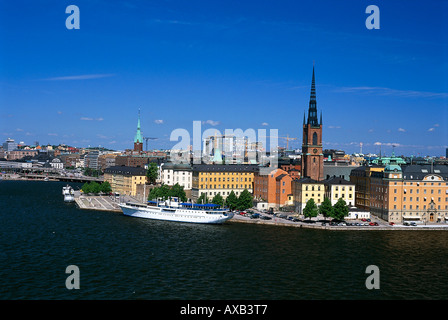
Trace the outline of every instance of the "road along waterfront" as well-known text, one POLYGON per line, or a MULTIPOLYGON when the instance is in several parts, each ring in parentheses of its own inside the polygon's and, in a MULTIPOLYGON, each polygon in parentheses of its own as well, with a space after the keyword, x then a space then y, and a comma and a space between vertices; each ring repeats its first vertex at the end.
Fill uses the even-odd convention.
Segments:
MULTIPOLYGON (((330 230, 360 230, 364 231, 373 230, 396 230, 400 231, 409 230, 419 230, 423 231, 434 230, 443 230, 448 231, 448 224, 437 223, 424 225, 420 224, 415 226, 393 225, 388 225, 387 222, 376 217, 372 217, 372 221, 378 222, 378 226, 363 225, 361 226, 351 226, 343 225, 331 226, 328 220, 323 226, 321 221, 303 219, 294 221, 272 215, 262 214, 271 218, 268 220, 257 218, 251 218, 250 215, 241 215, 236 213, 234 217, 226 223, 246 223, 266 225, 273 225, 291 227, 330 230)), ((124 196, 116 197, 112 196, 84 195, 78 192, 75 193, 75 200, 80 209, 122 212, 117 203, 127 201, 140 202, 141 200, 128 196, 124 196)), ((357 220, 352 223, 358 222, 363 223, 357 220)))

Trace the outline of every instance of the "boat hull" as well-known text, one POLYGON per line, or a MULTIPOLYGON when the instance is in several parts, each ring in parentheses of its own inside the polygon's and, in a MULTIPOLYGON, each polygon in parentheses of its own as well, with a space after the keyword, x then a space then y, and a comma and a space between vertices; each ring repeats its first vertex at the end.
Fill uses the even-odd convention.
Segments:
POLYGON ((203 211, 184 209, 172 209, 168 210, 158 207, 137 207, 121 204, 120 206, 124 215, 134 217, 158 220, 192 223, 209 224, 221 224, 233 218, 234 214, 229 212, 209 213, 203 211))

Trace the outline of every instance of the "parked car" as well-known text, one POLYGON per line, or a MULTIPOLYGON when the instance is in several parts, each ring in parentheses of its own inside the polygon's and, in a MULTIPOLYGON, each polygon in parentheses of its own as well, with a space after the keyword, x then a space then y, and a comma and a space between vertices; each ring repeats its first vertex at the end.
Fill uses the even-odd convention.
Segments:
POLYGON ((267 220, 271 220, 272 218, 268 216, 264 216, 264 215, 260 217, 260 219, 267 220))
POLYGON ((409 223, 407 222, 403 222, 404 227, 405 226, 409 226, 409 223))
POLYGON ((414 222, 410 222, 410 225, 412 226, 416 226, 418 225, 414 222))
POLYGON ((389 225, 393 226, 395 223, 394 222, 390 222, 389 225))
POLYGON ((256 219, 260 217, 260 214, 258 213, 254 213, 250 215, 251 220, 252 219, 256 219))

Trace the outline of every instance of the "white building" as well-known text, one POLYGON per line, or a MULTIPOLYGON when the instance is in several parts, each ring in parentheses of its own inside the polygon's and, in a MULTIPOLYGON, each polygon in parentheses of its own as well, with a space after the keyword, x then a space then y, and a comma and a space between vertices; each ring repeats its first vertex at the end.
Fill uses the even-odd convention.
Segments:
POLYGON ((57 169, 63 169, 64 166, 63 165, 62 161, 58 158, 54 158, 50 163, 51 167, 57 169))
POLYGON ((351 207, 350 209, 349 207, 349 215, 344 219, 349 220, 355 220, 366 219, 370 219, 370 212, 367 210, 362 210, 355 207, 351 207))
POLYGON ((165 184, 171 186, 175 185, 176 183, 185 188, 183 190, 191 190, 192 186, 192 167, 188 164, 183 164, 163 163, 160 167, 160 176, 162 184, 165 184))

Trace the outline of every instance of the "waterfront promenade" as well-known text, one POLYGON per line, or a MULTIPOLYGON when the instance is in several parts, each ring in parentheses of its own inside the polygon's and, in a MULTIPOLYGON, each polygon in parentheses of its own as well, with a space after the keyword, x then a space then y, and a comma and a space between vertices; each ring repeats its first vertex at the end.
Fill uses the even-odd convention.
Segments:
MULTIPOLYGON (((437 223, 424 225, 425 224, 417 224, 417 226, 407 226, 399 224, 391 226, 385 221, 374 217, 371 218, 373 222, 377 222, 379 226, 333 226, 329 225, 329 221, 323 226, 320 220, 311 222, 306 220, 293 221, 275 216, 269 214, 270 220, 266 220, 258 218, 252 218, 236 213, 234 217, 226 223, 245 223, 261 225, 282 226, 289 227, 330 230, 358 230, 369 231, 380 230, 443 230, 448 231, 448 224, 437 223)), ((113 197, 115 196, 106 196, 84 195, 77 190, 75 193, 75 201, 79 208, 85 210, 93 210, 117 212, 122 212, 117 203, 130 201, 139 202, 139 200, 133 197, 127 196, 113 197)), ((361 221, 352 221, 356 223, 361 221)))

